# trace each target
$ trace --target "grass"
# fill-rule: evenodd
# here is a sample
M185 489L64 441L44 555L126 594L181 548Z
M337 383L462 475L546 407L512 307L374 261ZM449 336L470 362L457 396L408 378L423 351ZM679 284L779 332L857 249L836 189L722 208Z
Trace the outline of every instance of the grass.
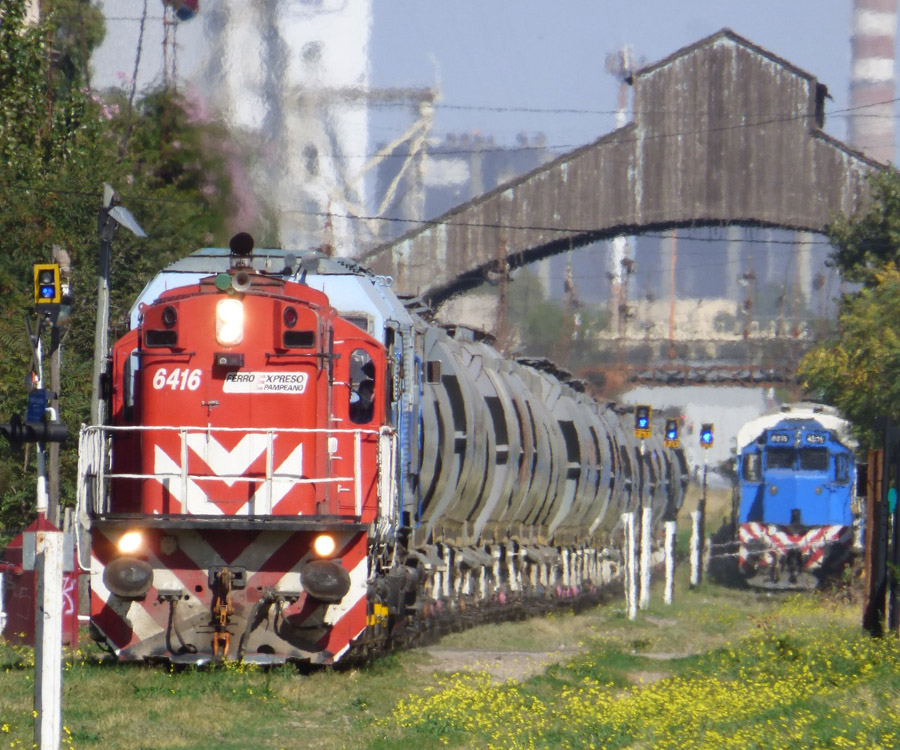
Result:
M425 694L412 696L399 704L381 725L383 733L374 747L447 747L526 748L530 747L677 748L890 748L898 746L900 656L895 639L872 640L858 630L858 608L816 597L756 598L742 601L706 585L687 597L663 618L652 612L633 622L609 620L581 654L523 683L495 684L484 674L453 676Z
M666 608L657 589L649 610L628 621L620 601L586 612L484 627L446 637L439 648L461 650L459 669L437 673L426 649L391 655L364 669L298 675L292 668L262 669L233 665L203 670L106 664L90 651L67 654L64 676L64 748L182 748L220 750L270 748L541 747L669 748L893 747L900 722L900 660L894 639L875 641L860 633L860 606L817 596L777 597L721 588L707 582L690 592L680 570L674 604ZM0 645L0 749L32 747L33 656L28 650ZM557 663L520 682L497 680L476 656L482 650L564 652Z

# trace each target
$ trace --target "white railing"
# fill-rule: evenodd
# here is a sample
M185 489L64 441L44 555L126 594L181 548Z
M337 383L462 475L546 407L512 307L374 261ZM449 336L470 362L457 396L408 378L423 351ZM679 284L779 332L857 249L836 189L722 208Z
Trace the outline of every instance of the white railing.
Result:
M384 458L393 456L396 449L396 433L392 428L370 429L249 428L194 426L82 426L79 439L79 468L77 498L81 515L88 510L94 514L103 514L109 511L108 483L112 480L156 480L162 482L180 482L181 488L187 488L189 482L201 483L216 482L262 484L264 500L254 512L265 514L272 510L274 483L287 481L293 484L352 484L355 515L361 516L363 507L363 436L377 437L376 464L379 517L393 514L393 497L394 485L390 476L384 476L384 472L392 473L393 461ZM199 474L189 472L189 443L192 436L202 436L208 445L209 438L218 433L235 433L265 436L265 476L249 476L245 473L209 472ZM334 474L336 460L329 462L332 471L326 476L311 476L306 471L302 474L275 468L274 447L276 437L283 435L306 436L323 434L331 457L337 459L337 436L353 435L352 474ZM118 433L177 433L179 437L179 460L176 469L146 473L113 473L111 469L113 445L112 436Z

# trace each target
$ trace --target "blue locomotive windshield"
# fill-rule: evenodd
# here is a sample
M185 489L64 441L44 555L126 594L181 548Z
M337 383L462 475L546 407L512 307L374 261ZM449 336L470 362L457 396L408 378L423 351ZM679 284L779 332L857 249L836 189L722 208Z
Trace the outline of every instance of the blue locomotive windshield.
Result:
M798 470L802 472L827 472L829 467L829 456L827 448L802 448L798 450L792 448L779 446L766 448L766 468L770 470L775 469Z
M829 464L828 448L803 448L798 451L799 455L799 467L800 471L810 471L827 472Z
M766 449L766 469L793 469L796 461L796 452L794 448L784 447L770 447Z

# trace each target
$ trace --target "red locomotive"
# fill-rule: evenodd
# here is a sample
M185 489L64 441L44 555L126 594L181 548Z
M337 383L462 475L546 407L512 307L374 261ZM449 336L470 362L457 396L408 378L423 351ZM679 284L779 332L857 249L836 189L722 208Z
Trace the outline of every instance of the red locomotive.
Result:
M102 450L97 438L108 434L112 456L109 492L102 491L98 475L91 532L92 566L91 622L125 659L195 657L196 653L261 660L271 656L330 663L366 626L367 530L377 514L377 458L393 435L383 429L384 399L371 399L361 408L359 390L384 389L385 353L377 341L336 314L324 295L301 283L251 271L247 253L240 246L228 271L167 292L141 309L141 323L113 346L109 429L86 432L82 446Z

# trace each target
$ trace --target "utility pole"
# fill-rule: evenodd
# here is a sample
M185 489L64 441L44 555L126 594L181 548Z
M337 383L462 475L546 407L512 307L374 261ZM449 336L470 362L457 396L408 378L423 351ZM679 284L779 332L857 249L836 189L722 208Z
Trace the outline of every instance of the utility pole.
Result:
M508 250L505 230L501 229L497 249L496 265L498 277L498 293L497 314L495 330L495 335L498 347L505 355L510 349L510 340L507 323L508 319L508 298L509 276L510 270L507 255Z
M873 636L882 636L884 632L885 600L887 586L888 522L887 492L885 479L886 453L888 426L885 426L885 448L869 452L867 474L867 502L865 555L866 559L866 601L863 613L862 627Z
M669 322L668 336L669 340L669 348L667 354L670 359L674 359L676 355L675 340L675 318L677 299L677 278L676 274L677 264L677 239L678 235L677 230L673 230L670 235L670 265L669 272L670 299Z
M610 258L610 278L611 282L610 309L617 333L616 365L623 366L623 349L628 313L628 283L632 272L634 251L633 240L621 235L609 240ZM631 45L625 45L619 51L606 55L606 71L618 80L618 89L616 115L616 128L623 128L627 123L628 91L634 66L633 51Z
M97 313L95 324L94 357L92 378L91 423L96 426L104 423L103 402L101 398L101 377L105 369L108 355L109 285L112 241L120 224L139 237L147 236L129 211L119 204L119 196L109 184L104 183L103 194L103 203L98 216L99 251L98 272Z
M897 442L900 438L900 429L887 417L885 457L883 489L887 506L889 535L888 542L888 584L887 631L897 636L900 625L900 580L898 580L898 565L900 565L900 502L898 502L898 479L900 479L900 447Z

